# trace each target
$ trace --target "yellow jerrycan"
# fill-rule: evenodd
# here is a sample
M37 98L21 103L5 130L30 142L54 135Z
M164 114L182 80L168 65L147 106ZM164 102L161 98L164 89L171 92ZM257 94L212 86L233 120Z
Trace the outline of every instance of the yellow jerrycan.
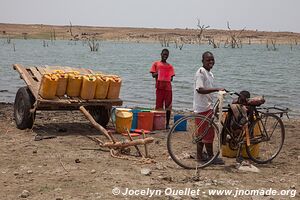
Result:
M55 72L59 79L58 80L58 84L56 92L56 96L61 97L65 95L66 94L68 79L68 74L67 74L62 70L56 70Z
M110 77L109 78L109 87L107 97L107 99L115 99L119 98L120 90L122 81L120 77L116 76L112 76Z
M102 75L97 75L96 78L97 78L96 82L97 84L96 88L95 97L97 99L105 99L107 96L108 91L110 82L108 78Z
M116 111L116 132L119 133L126 133L126 130L130 130L132 124L132 120L133 116L132 112L126 111L119 110L121 111Z
M228 143L225 144L227 145L222 145L222 156L232 158L237 156L237 150L233 150L230 148ZM255 145L250 146L251 155L255 156L253 157L258 157L259 155L259 144L255 144ZM242 157L247 158L248 158L248 154L247 154L245 145L243 145L241 151L241 153ZM258 124L256 124L253 131L255 136L261 135L260 134L260 130ZM223 123L226 117L227 113L223 113L223 119L222 117ZM255 117L254 118L255 120Z
M92 75L85 75L84 77L83 75L82 86L80 96L82 99L89 100L94 98L96 89L96 77Z
M68 81L67 88L67 92L66 92L69 97L76 97L80 96L80 94L82 83L82 76L77 72L70 72L68 75Z
M39 93L42 98L47 99L54 99L56 96L56 92L58 84L58 79L57 75L53 74L44 74L42 78L41 84L39 89Z

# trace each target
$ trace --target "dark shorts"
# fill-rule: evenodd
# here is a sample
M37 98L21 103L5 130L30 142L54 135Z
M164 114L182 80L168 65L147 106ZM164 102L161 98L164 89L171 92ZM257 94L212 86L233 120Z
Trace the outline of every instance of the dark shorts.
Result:
M215 134L214 129L213 127L210 127L206 135L203 137L202 142L203 143L213 143L214 138ZM203 133L209 125L209 123L205 121L199 128L197 134L198 132L197 136L198 135L204 134ZM197 114L207 116L210 118L212 117L212 113L209 113L213 110L210 110L203 112ZM202 122L202 120L198 118L197 117L195 121L196 125L200 125Z
M172 90L166 90L156 89L156 109L160 109L171 110L172 108Z

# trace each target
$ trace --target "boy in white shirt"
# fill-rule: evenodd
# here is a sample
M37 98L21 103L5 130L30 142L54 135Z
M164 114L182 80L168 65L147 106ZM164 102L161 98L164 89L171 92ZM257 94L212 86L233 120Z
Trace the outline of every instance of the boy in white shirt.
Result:
M195 75L194 94L193 108L194 112L200 115L203 115L211 117L212 116L213 102L213 97L211 93L226 90L223 88L215 88L213 85L213 81L214 77L211 71L213 67L215 62L213 54L208 51L202 54L202 60L203 66L198 69ZM207 133L200 142L197 143L197 161L203 161L213 156L213 142L215 133L213 128L210 128ZM215 164L224 164L224 160L217 158L212 162ZM200 134L208 123L204 124L199 128L198 133ZM205 158L203 151L204 145L206 150L208 158ZM202 122L198 119L196 122L198 124Z

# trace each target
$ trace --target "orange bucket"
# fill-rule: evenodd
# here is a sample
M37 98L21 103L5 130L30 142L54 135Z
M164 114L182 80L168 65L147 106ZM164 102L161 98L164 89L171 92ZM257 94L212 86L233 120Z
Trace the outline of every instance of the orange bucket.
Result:
M137 129L142 129L151 131L153 130L153 126L154 114L153 112L139 112L138 115L138 120Z

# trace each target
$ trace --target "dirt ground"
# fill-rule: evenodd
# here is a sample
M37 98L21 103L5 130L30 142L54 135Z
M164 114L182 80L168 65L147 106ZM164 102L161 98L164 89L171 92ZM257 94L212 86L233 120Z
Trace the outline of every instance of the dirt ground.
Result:
M173 29L143 28L113 27L80 26L73 25L57 26L42 24L10 24L0 23L0 38L40 39L49 40L61 39L70 40L68 39L77 40L85 40L89 38L95 38L99 40L128 41L135 42L156 42L167 43L190 44L198 44L198 35L201 29L181 29L177 28ZM270 32L262 30L247 30L241 31L243 27L239 30L227 30L227 26L224 25L224 30L208 29L204 30L201 42L203 44L207 44L209 40L214 41L217 45L221 45L231 40L229 39L233 36L244 44L266 44L271 45L271 43L279 44L298 45L300 40L300 33L286 32Z
M191 195L168 196L163 193L152 197L152 199L232 199L232 196L209 196L208 189L226 189L230 190L243 189L249 190L258 189L290 190L296 191L296 195L293 199L300 199L300 137L299 133L300 125L300 120L293 119L284 121L286 129L286 138L284 146L280 154L272 163L264 165L253 164L261 170L260 173L239 171L235 166L235 159L223 158L226 162L225 166L213 166L200 170L198 177L195 170L186 170L176 165L169 157L166 145L167 131L162 131L149 135L156 140L149 147L149 151L156 163L147 164L135 161L112 158L109 152L101 151L95 142L88 139L87 135L96 136L103 139L81 113L76 111L44 112L37 112L35 124L32 130L18 130L14 124L13 113L13 105L1 103L0 108L0 199L76 199L145 199L150 197L145 195L113 195L112 190L116 191L117 186L123 194L127 188L131 190L140 189L144 190L148 188L152 190L165 191L169 188L176 190L184 190L188 188L202 191L197 195ZM238 199L292 199L292 195L282 196L266 196L239 196ZM142 168L145 171L150 170L151 174L145 175L141 173ZM55 138L41 139L45 136L53 136Z

